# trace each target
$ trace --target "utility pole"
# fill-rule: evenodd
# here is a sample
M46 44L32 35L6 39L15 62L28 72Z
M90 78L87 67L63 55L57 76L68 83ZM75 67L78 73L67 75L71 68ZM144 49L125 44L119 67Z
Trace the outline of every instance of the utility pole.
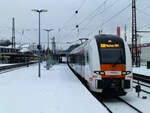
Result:
M127 35L126 28L126 24L125 26L125 35L124 33L125 42L127 42Z
M138 66L138 62L139 64L138 59L138 55L137 42L137 32L136 19L136 0L132 0L132 46L131 50L132 54L132 65L134 65Z
M136 0L132 0L132 46L131 50L132 54L132 65L136 65L134 66L139 67L140 65L140 57L137 46L137 33L150 33L150 31L137 31L136 20Z
M56 49L55 36L54 38L53 36L52 41L52 51L54 55L56 51Z
M13 16L12 21L12 48L15 48L15 20Z

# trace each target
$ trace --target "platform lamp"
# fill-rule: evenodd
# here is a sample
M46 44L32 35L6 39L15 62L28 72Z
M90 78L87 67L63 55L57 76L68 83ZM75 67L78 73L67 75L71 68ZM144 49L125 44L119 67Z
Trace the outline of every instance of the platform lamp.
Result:
M39 71L38 76L41 77L40 67L41 53L40 52L41 48L40 35L41 30L40 29L40 14L43 12L48 12L48 10L44 9L39 9L41 10L36 9L32 9L33 12L37 12L39 15L39 43L38 47L39 51L39 62L38 60L39 64L38 68L39 66L38 70L39 68L38 73Z

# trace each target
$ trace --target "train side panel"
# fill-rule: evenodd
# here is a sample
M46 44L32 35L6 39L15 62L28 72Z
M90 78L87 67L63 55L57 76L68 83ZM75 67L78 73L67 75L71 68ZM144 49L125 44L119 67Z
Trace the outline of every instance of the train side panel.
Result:
M129 48L126 42L124 42L125 44L125 48L126 52L125 50L126 54L126 72L132 72L130 73L127 75L126 75L125 79L128 80L130 80L130 89L125 89L126 92L132 91L133 90L132 85L133 87L133 82L132 84L133 79L132 66L131 53Z
M100 63L98 49L96 45L97 45L96 42L95 38L94 40L93 38L90 42L89 47L88 54L89 52L89 63L90 73L86 74L86 78L85 78L88 82L88 84L91 90L96 92L100 92L103 90L100 89L95 88L97 87L96 84L97 80L101 79L101 76L96 74L95 71L100 71Z

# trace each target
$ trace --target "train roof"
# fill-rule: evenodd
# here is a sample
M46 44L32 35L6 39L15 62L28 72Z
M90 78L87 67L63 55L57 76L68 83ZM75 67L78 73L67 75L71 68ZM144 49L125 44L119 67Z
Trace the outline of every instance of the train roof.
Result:
M101 42L107 43L109 39L110 40L113 40L113 42L118 42L123 43L123 39L120 37L116 35L106 34L102 34L100 35L96 35L95 37L96 41Z

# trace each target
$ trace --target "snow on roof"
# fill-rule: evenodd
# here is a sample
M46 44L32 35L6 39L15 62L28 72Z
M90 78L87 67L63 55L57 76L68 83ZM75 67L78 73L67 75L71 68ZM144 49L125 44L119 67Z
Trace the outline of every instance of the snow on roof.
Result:
M27 48L23 48L19 51L22 52L28 52L31 51Z
M25 44L20 47L25 48L27 48L31 46L29 44Z

